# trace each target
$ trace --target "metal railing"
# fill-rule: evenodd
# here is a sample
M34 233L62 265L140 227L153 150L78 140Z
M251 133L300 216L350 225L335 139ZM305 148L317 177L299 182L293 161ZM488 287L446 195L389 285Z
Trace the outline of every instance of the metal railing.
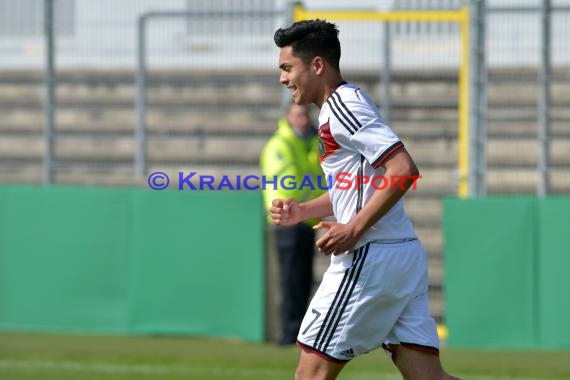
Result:
M138 52L136 80L137 87L136 104L137 123L135 130L136 151L135 158L135 178L141 179L145 176L146 170L146 159L145 155L146 145L145 133L146 129L146 75L147 70L146 57L147 24L152 20L158 19L181 18L185 18L192 22L192 19L197 19L206 17L231 18L243 16L263 18L279 16L284 14L283 10L246 11L233 11L228 10L224 11L163 11L147 12L139 16L137 24L138 26L137 40Z

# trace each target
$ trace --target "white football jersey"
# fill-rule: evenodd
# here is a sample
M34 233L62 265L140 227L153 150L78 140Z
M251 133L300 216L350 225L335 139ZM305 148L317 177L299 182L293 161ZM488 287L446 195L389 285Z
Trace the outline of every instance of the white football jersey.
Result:
M343 82L338 87L321 107L319 118L319 151L321 164L326 177L331 180L329 192L334 214L338 223L349 223L379 187L394 185L392 179L384 177L383 162L393 153L403 147L403 143L381 117L375 105L364 91L351 84ZM402 198L366 233L353 249L372 241L399 241L417 238L412 223L405 212Z

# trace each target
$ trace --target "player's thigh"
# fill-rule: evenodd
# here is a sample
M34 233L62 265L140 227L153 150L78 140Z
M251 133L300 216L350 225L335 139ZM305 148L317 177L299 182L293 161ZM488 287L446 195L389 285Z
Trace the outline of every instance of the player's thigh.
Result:
M313 352L303 349L302 349L298 365L296 370L295 377L296 380L331 380L336 378L347 362L339 362L326 359Z

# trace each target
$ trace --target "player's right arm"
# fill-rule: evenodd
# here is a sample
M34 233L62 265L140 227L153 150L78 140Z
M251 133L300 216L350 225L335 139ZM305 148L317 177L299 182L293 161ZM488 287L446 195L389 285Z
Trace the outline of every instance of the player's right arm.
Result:
M308 219L319 219L333 215L332 202L331 204L329 193L325 192L320 196L316 198L300 204L292 198L288 199L273 199L270 211L271 219L276 225L285 226L293 225Z

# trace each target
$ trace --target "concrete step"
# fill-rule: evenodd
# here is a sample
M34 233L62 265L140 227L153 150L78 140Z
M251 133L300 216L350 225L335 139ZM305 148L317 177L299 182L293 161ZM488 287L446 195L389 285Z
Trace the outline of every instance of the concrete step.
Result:
M209 104L213 105L236 104L246 105L251 103L279 105L281 101L282 88L278 83L277 75L270 81L258 76L247 83L235 77L222 81L213 76L205 80L197 81L190 79L179 80L174 76L162 78L163 82L149 79L146 94L149 104L155 103L190 104ZM59 103L68 104L96 103L101 105L134 104L137 93L134 77L127 81L116 82L104 81L99 78L91 79L86 77L81 81L71 81L60 75L56 89L56 96ZM418 82L403 79L393 83L393 95L392 103L394 108L418 107L457 108L456 84L448 84L445 79L432 82ZM43 83L25 81L4 83L0 82L0 102L16 102L21 98L21 105L27 107L40 105L43 99ZM377 85L372 89L364 83L363 87L373 98L379 93Z
M266 137L241 137L213 137L203 138L195 137L185 138L175 137L149 138L146 145L147 160L154 162L177 162L190 164L198 162L225 163L235 164L241 162L255 164L259 161L260 152L266 142ZM135 154L135 140L131 137L107 138L64 137L56 139L54 145L55 160L102 161L132 161ZM31 137L18 137L8 136L0 139L0 159L42 159L45 149L43 136L35 135Z
M12 137L8 136L0 139L0 158L5 159L36 159L41 160L44 152L44 142L41 136L27 137Z
M410 190L410 192L414 192L414 195L420 196L423 192L430 193L436 192L440 194L455 194L457 183L457 171L454 169L447 169L436 166L430 167L422 167L419 163L421 177L416 182L416 190Z
M486 115L488 120L493 121L497 120L500 121L515 121L536 122L538 119L538 107L534 104L522 104L514 102L512 104L501 106L494 106L491 104L487 109ZM550 113L551 118L555 121L566 121L570 119L570 105L566 104L561 105L556 105L551 108Z
M396 118L392 118L392 120L389 124L394 131L403 139L404 143L409 139L441 139L453 141L457 140L458 127L458 123L457 119L426 119L422 121L415 121L404 118L400 119Z
M430 258L440 258L442 250L443 244L442 240L441 226L436 225L434 226L415 226L416 232Z
M196 85L176 86L169 82L162 84L155 84L148 87L146 92L147 100L150 104L170 103L183 105L190 104L209 104L213 105L257 103L279 105L281 100L281 88L276 82L268 86L258 81L254 81L248 84L227 82L223 87L213 82ZM457 108L457 86L448 82L422 83L393 82L391 90L393 108L420 107ZM64 83L56 85L56 97L59 102L73 104L89 103L106 104L113 103L134 104L137 92L134 81L118 85L84 84L77 83L73 84ZM536 109L538 104L538 86L534 83L487 83L488 109L501 108L516 104L523 108ZM24 104L40 106L44 98L43 85L24 83L20 84L0 84L0 103L12 102L21 98ZM570 96L570 83L563 82L551 84L552 103L554 107L568 107ZM382 104L379 94L378 84L371 86L362 86L378 104Z
M538 163L539 149L539 141L535 138L518 138L516 139L490 139L486 145L487 155L487 163L491 166L512 166L516 167L523 166L528 166L537 167ZM550 149L549 160L551 165L569 166L570 162L570 138L568 139L553 139L549 141Z
M76 163L71 164L64 162L59 162L54 173L54 184L59 185L111 186L149 187L148 186L146 177L140 180L135 180L132 165L125 165L118 167L113 165L105 167L85 164L80 166ZM43 181L43 169L41 160L31 161L13 163L12 162L0 161L0 183L7 184L36 184L41 185Z
M431 316L435 319L437 323L441 323L443 319L444 313L444 299L442 291L439 288L435 289L431 287L428 290L428 295L429 305L428 305Z
M394 124L396 120L401 121L420 123L420 124L425 121L431 122L436 120L439 121L453 121L457 122L458 114L457 108L453 107L447 108L403 107L393 108L391 114L392 123ZM397 129L397 124L393 127Z
M281 112L277 110L270 110L260 113L246 111L227 113L220 112L214 113L197 110L182 110L175 112L150 111L147 115L147 131L152 132L175 133L234 134L245 134L252 133L269 135L276 129L276 120L281 116ZM83 111L61 110L56 112L55 131L94 133L101 132L134 133L136 116L134 110L115 110ZM415 122L395 120L392 126L405 142L409 139L432 139L440 138L452 141L456 140L457 128L456 122L434 120L430 122L417 123ZM41 110L30 111L24 110L7 110L0 121L0 133L33 132L41 132L43 128L44 118Z
M56 184L69 185L96 186L127 187L143 187L146 181L147 180L141 181L134 179L132 171L123 173L119 172L113 172L109 173L82 171L64 168L58 170L55 176L55 180Z
M443 284L444 275L442 262L441 258L435 257L428 257L428 267L429 281L430 285L441 287Z
M496 137L497 138L532 138L536 139L538 135L538 114L536 113L530 118L518 118L516 117L511 120L505 119L503 120L488 118L486 127L488 136L492 138ZM552 137L570 137L570 128L568 128L570 120L562 119L559 120L555 119L551 121L549 130Z
M279 109L267 109L257 112L242 110L227 112L212 112L208 110L192 109L181 109L176 111L163 111L151 110L146 117L148 131L166 133L242 134L252 133L269 135L274 131L276 120L282 115ZM124 110L109 109L91 110L77 110L59 109L55 115L55 127L57 131L65 131L90 133L101 132L134 133L136 122L136 115L134 109ZM402 118L394 117L391 126L406 144L411 139L442 139L452 144L457 141L458 125L457 119L434 119L414 120L403 114ZM41 132L44 124L44 117L41 109L30 110L18 109L8 109L3 111L3 116L0 120L0 133L33 132ZM520 119L506 120L489 119L486 127L489 138L522 138L535 139L538 134L537 117L534 113L533 117L527 120ZM553 120L550 127L550 134L555 138L563 137L570 138L569 119Z
M487 190L489 194L536 194L540 177L537 169L523 169L501 168L489 168L487 171ZM550 172L550 191L555 194L566 194L570 193L570 167L564 168L553 168Z
M42 174L43 176L41 161L34 161L23 164L17 165L9 163L0 162L0 183L5 184L11 184L15 183L20 184L41 184L43 179Z
M208 85L185 87L175 87L167 85L148 87L146 93L146 98L149 105L165 103L183 105L190 104L204 104L219 105L256 103L261 104L280 104L281 94L279 86L275 85L273 90L256 82L246 85L229 83L223 87ZM137 94L137 90L134 83L117 86L98 86L61 84L56 86L56 98L58 102L70 104L93 103L105 105L115 103L134 105ZM30 105L39 105L43 102L44 96L43 86L17 85L0 85L0 102L14 102L17 98Z
M442 138L427 141L424 139L409 138L404 140L405 147L412 156L416 163L420 168L425 165L450 167L456 165L458 159L457 142L454 140Z
M148 159L153 162L186 162L190 164L194 162L223 162L232 163L241 162L254 164L259 162L259 157L262 149L267 140L266 138L252 137L232 137L228 138L218 137L211 137L204 139L193 139L167 138L148 141Z
M409 194L406 195L405 202L405 208L407 213L415 224L425 224L429 223L437 225L441 223L442 209L441 200L434 198L428 198L424 197L420 194Z
M241 71L237 76L235 72L215 70L207 71L192 70L151 70L147 72L147 83L150 88L169 87L205 87L224 88L237 84L244 88L252 84L258 84L268 87L279 87L276 71L257 71L253 72ZM457 88L458 79L456 70L422 71L397 70L392 73L392 89L396 95L404 96L409 93L421 96L427 91L444 96ZM136 75L132 70L58 70L58 85L76 88L85 87L103 90L131 86L135 83ZM517 94L521 87L531 89L530 93L536 93L538 72L534 71L506 68L490 70L487 85L490 98L496 93L509 97L513 93ZM25 86L42 86L43 70L11 70L0 72L0 86L16 85ZM371 94L379 93L379 74L376 70L345 71L345 79L360 85ZM566 91L564 78L568 77L567 68L554 68L552 90L556 95L561 91ZM426 90L414 93L418 87Z
M540 91L538 81L536 80L533 82L523 81L513 82L487 81L487 99L489 104L499 104L512 103L538 105L538 95ZM570 96L570 82L553 81L550 86L551 101L553 105L566 105Z
M181 109L173 112L157 111L149 111L146 116L147 131L164 133L173 132L227 134L253 133L270 135L276 128L276 121L281 115L281 111L273 109L267 109L260 112L253 112L249 110L244 110L233 112L217 112L213 113L209 110L191 109ZM86 132L103 132L134 133L136 122L136 115L134 109L126 110L107 109L93 110L63 110L56 111L55 118L55 131ZM12 109L4 111L0 123L0 133L17 132L41 132L44 124L44 117L41 109L31 110Z

